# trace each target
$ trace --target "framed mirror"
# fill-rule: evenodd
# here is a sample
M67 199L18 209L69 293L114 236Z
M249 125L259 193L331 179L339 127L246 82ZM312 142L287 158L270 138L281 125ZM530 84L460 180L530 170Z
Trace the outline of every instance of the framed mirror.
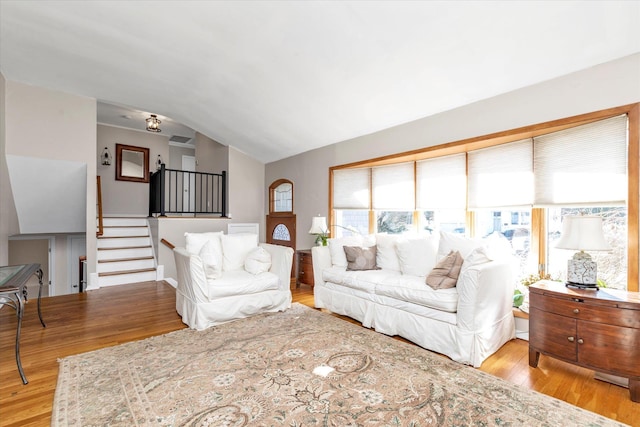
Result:
M116 144L116 180L149 183L149 148L131 146L122 144Z

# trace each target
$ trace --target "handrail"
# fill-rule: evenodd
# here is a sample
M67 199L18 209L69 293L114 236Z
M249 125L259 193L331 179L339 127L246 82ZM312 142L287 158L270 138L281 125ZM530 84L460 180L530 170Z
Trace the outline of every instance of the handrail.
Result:
M97 175L97 207L98 223L96 235L97 237L102 236L104 231L103 220L102 204L101 181L101 177Z
M168 247L173 250L175 247L175 245L174 245L168 241L163 238L161 239L161 243L165 244Z

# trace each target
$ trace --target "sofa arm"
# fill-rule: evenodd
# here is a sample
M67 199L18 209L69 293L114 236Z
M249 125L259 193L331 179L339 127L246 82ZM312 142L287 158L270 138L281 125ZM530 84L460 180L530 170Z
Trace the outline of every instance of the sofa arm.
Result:
M512 316L513 295L515 276L515 272L513 264L507 261L493 261L470 267L460 277L457 284L458 292L458 305L457 318L458 326L465 330L477 332L491 328L507 316Z
M177 247L173 250L177 273L177 291L195 302L208 302L208 286L203 263L199 256L190 254L185 248Z
M277 275L279 279L279 286L281 290L290 290L291 277L293 261L293 256L294 252L292 248L284 246L265 243L260 243L260 246L269 252L271 256L271 267L269 271Z
M314 246L312 249L312 260L314 276L314 285L324 284L323 277L323 270L332 267L330 252L328 246Z

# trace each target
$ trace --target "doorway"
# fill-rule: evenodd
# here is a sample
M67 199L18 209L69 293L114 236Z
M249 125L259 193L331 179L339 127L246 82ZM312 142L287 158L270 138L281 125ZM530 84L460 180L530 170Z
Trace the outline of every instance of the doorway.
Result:
M40 237L15 237L8 240L8 261L9 265L17 265L35 263L39 263L43 272L43 279L42 297L52 296L55 295L50 278L53 274L50 267L52 265L51 260L50 251L54 244L54 238ZM39 280L34 274L27 282L27 294L29 299L33 299L37 298L39 290Z

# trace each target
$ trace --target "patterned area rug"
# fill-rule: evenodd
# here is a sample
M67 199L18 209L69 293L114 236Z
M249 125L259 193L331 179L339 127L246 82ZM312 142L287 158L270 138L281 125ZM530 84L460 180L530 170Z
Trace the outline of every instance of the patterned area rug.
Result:
M607 426L620 424L552 398L516 386L482 372L299 304L286 312L260 315L201 331L185 330L62 359L52 415L52 426L86 425L135 426L369 426L522 426Z

